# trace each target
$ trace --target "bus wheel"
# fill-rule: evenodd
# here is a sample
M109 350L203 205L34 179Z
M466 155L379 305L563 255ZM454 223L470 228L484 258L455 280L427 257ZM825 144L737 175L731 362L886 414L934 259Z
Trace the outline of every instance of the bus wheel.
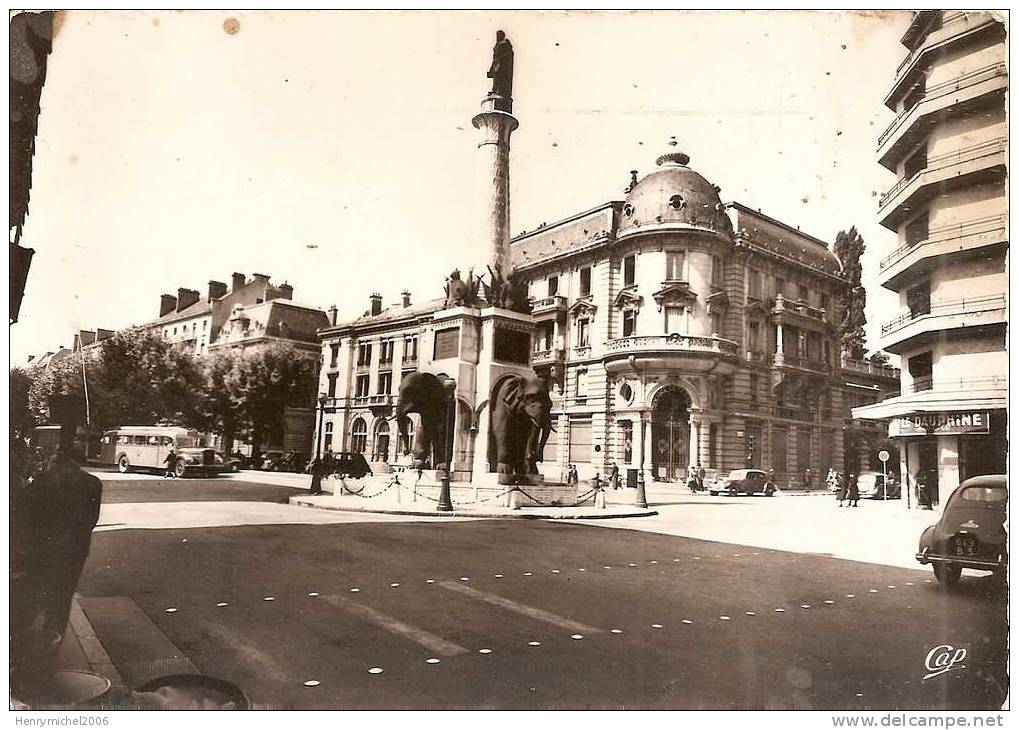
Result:
M177 478L181 478L185 476L186 470L186 465L182 460L178 460L175 465L174 469L174 473Z
M127 473L130 468L130 464L128 459L126 455L121 455L118 460L117 465L120 473Z

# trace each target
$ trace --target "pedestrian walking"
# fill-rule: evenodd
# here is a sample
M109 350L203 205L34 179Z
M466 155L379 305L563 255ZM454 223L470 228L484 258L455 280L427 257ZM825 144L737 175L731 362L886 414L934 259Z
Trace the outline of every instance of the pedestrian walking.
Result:
M568 468L567 483L569 485L575 485L579 483L579 478L577 470L575 465L570 464Z
M164 464L166 465L166 469L163 478L176 478L176 467L178 459L173 446L170 446L169 451L164 460Z
M859 497L859 487L856 473L850 473L847 479L848 483L847 488L848 499L851 507L858 507Z
M613 463L611 467L610 476L610 481L614 490L618 490L620 487L620 472L617 464Z
M313 457L308 465L307 470L311 475L311 484L309 490L309 495L320 495L324 493L321 486L323 469L322 468L323 461L317 457Z
M847 483L837 471L834 476L836 488L836 493L839 507L843 507L843 503L847 498Z

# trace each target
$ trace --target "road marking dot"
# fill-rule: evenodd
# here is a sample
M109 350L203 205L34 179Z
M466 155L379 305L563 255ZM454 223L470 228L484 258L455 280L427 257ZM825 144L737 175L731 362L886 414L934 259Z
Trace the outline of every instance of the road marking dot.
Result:
M429 584L434 584L435 582L435 580L431 579L426 579L426 583Z
M924 583L930 583L933 581L930 579L924 579Z
M861 693L856 693L855 697L861 697L864 695Z
M426 663L429 664L436 664L440 663L440 659L436 658L432 657L434 658L430 658L426 659Z
M537 641L532 641L527 643L529 644L527 645L534 647L541 646L541 642Z
M612 569L612 567L607 565L606 564L603 568L608 570Z
M656 564L659 562L656 560L652 560L651 559L650 564Z
M306 687L316 687L320 685L320 682L316 680L309 680L302 683Z
M399 587L401 583L395 582L389 584L389 587ZM359 589L352 589L352 592L355 592Z
M732 555L734 556L732 557L741 557L741 554L737 553Z
M694 560L699 560L702 558L694 556L696 557L693 557Z
M275 597L271 596L267 596L263 598L263 601L270 602L275 600Z
M172 614L172 613L176 613L179 609L175 608L172 607L170 608L165 609L165 613Z
M228 606L228 603L224 602L219 602L218 604L217 602L217 607L224 607Z
M776 608L775 607L774 612L779 613L784 613L785 611L785 609L781 608Z
M631 567L637 567L637 564L633 563L629 563L628 566Z
M485 655L493 653L491 652L493 651L489 648L483 648L478 650L478 653L481 654Z
M756 613L752 611L747 611L746 614L748 616L756 616Z
M897 587L893 585L889 585L888 588L889 589L894 589Z
M808 604L802 604L801 607L803 609L808 609L812 607Z
M610 628L610 633L616 634L620 634L623 633L622 630L615 628L611 629Z
M531 576L534 574L531 572L524 572L523 575L526 576Z
M846 598L855 598L855 594L848 594L847 593Z
M720 617L719 615L719 620L728 621L732 619L729 616L725 615L721 615Z
M878 590L876 589L869 589L869 592L872 593L878 593Z
M553 569L551 572L554 574L559 574L560 572L561 571L557 569Z
M355 587L356 588L353 588L349 589L349 592L356 593L360 592L360 589ZM390 584L393 585L400 585L398 584Z
M379 667L374 667L367 670L369 674L371 674L375 675L383 673L383 669Z
M673 562L680 562L680 558L675 558L674 557Z
M832 600L826 600L823 602L827 605L833 605L835 602Z
M494 578L500 579L504 577L503 574L494 574Z
M687 624L688 625L693 624L693 621L689 619L683 619L682 622L683 624Z
M576 640L580 640L584 638L583 635L579 634L573 634L572 636L571 634L571 639Z
M461 577L460 580L463 581L468 581L471 579L468 577Z
M586 569L584 568L578 568L578 572L586 572Z
M316 592L309 592L307 595L310 597L318 597L320 593Z
M659 629L663 628L663 625L655 623L651 625L652 628Z
M916 585L912 582L906 582L905 585L909 586L913 586Z

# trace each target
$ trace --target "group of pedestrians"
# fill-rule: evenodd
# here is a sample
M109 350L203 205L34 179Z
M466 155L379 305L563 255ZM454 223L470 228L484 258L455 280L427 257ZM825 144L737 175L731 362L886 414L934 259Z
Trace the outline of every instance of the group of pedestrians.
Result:
M306 470L310 473L312 478L309 491L309 495L320 495L324 493L322 486L322 479L327 476L332 474L335 469L335 458L331 449L327 449L321 458L313 457L309 463Z
M847 506L852 507L858 507L860 497L857 479L857 475L851 471L844 475L830 467L826 479L826 483L831 491L835 493L839 507Z

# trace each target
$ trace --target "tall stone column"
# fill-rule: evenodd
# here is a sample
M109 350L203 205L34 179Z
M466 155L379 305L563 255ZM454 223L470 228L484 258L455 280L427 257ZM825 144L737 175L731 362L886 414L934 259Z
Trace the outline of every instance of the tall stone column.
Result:
M473 126L482 132L478 146L479 153L480 215L480 233L488 251L488 263L495 270L506 276L510 271L510 136L519 125L518 120L508 111L503 111L500 107L512 107L502 96L493 93L488 95L481 104L482 111L471 119Z

